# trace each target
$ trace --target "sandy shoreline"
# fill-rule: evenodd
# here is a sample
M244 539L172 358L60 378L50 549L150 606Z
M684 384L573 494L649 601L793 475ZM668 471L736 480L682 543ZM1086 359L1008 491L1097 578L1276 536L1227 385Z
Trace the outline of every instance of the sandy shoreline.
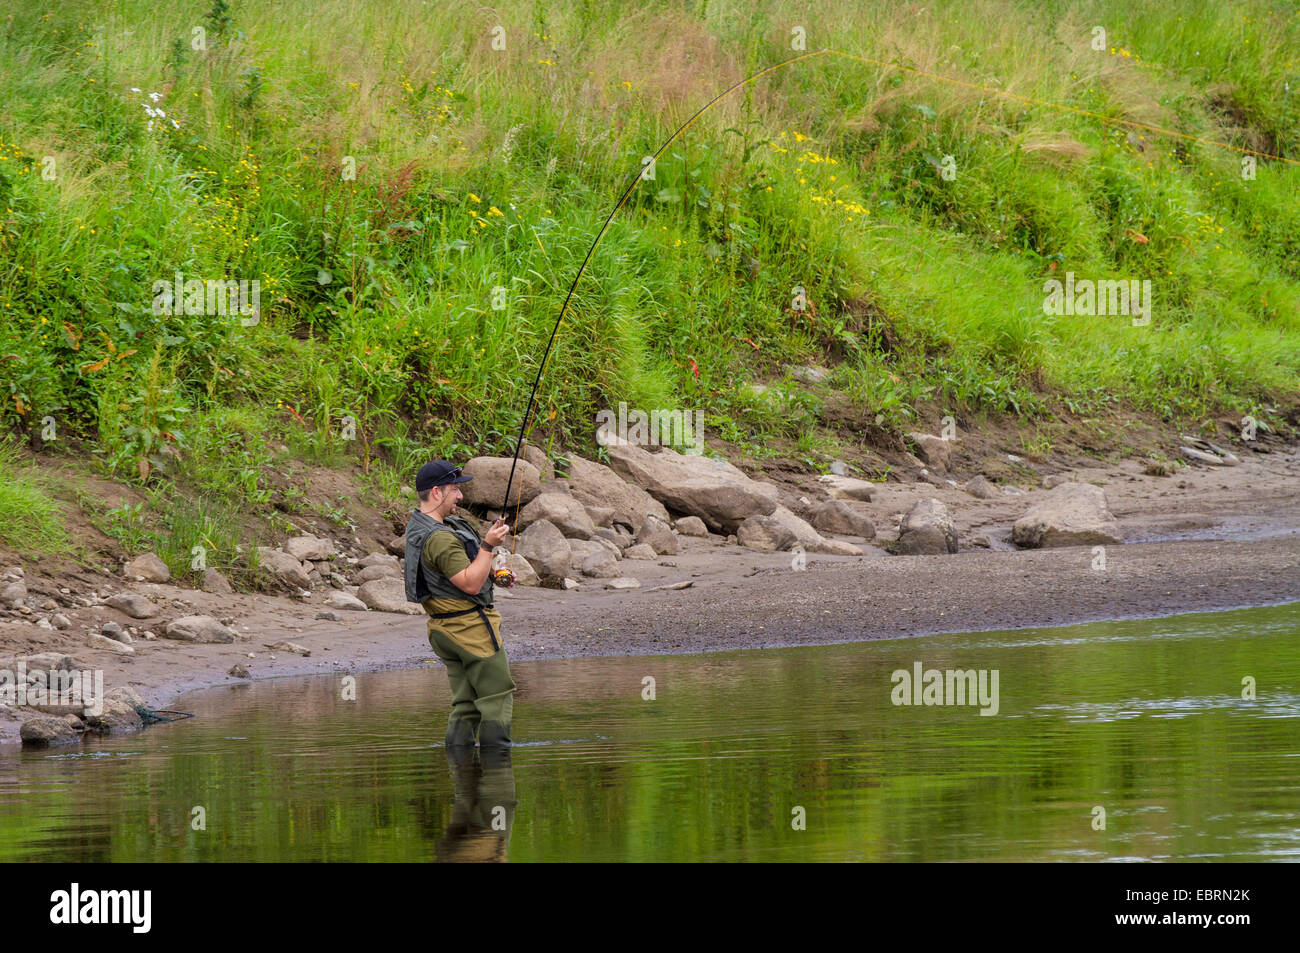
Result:
M1080 480L1102 482L1127 542L1106 548L1104 570L1089 547L1018 551L1005 542L1011 524L1042 492L984 502L955 489L916 483L885 483L867 508L883 540L896 537L895 517L921 496L937 496L951 506L964 547L952 556L892 556L873 544L863 557L808 555L806 572L793 571L790 553L759 552L725 544L720 538L681 539L681 553L654 561L625 561L643 588L609 592L590 579L579 592L518 588L499 598L506 646L513 660L590 656L684 653L831 643L947 632L1051 626L1088 621L1173 615L1300 600L1300 452L1253 455L1236 468L1192 469L1170 478L1143 476L1135 461L1077 471ZM105 606L76 610L73 629L56 633L23 623L0 624L0 658L51 650L73 654L86 668L103 668L106 688L130 685L150 704L161 709L192 690L244 681L226 674L238 662L256 679L313 674L348 674L425 665L430 658L423 616L341 612L343 622L315 621L326 593L316 591L308 601L262 595L221 596L169 585L140 584L129 587L168 607L168 617L193 613L232 616L246 640L229 645L136 640L134 657L86 647L84 628L98 621L140 624ZM0 753L16 753L19 712L0 718ZM265 647L287 639L313 651L307 658ZM651 590L687 580L691 588Z

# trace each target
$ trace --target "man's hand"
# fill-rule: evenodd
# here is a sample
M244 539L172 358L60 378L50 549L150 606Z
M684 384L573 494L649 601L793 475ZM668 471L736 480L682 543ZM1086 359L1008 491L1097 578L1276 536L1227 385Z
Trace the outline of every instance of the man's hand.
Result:
M509 525L505 523L504 518L498 518L484 534L484 543L494 548L502 543L510 531Z

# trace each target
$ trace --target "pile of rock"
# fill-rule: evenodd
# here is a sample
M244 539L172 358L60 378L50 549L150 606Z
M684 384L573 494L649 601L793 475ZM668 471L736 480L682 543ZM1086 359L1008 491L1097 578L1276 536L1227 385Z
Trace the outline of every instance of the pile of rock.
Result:
M56 652L47 652L0 661L0 666L9 678L24 675L25 683L22 687L6 682L3 686L3 697L9 701L23 700L26 704L12 708L4 701L0 705L21 718L19 733L24 746L39 747L77 743L84 734L119 734L138 730L144 723L141 713L149 710L141 697L131 687L119 687L99 695L102 684L102 674L85 670L74 656ZM75 683L77 691L70 690Z

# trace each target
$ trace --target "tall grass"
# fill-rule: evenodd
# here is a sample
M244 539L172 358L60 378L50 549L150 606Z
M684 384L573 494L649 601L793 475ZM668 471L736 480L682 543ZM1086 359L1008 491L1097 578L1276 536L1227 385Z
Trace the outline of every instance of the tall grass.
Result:
M741 386L794 362L827 361L864 412L901 428L930 400L988 413L1044 415L1060 403L1103 398L1178 422L1230 410L1268 419L1275 400L1295 400L1300 370L1300 168L1261 158L1255 180L1243 179L1238 152L1099 121L1105 115L1288 157L1300 158L1300 17L1292 5L1253 0L1219 8L1193 0L1083 0L1042 4L997 0L927 4L739 2L549 6L325 0L297 6L253 0L228 6L173 0L13 0L0 32L0 427L30 434L45 415L97 446L108 470L143 481L166 475L255 506L269 499L259 473L278 439L320 464L357 460L390 492L420 456L508 451L562 297L630 173L695 109L745 73L789 57L792 25L806 30L810 49L826 45L891 66L825 56L772 73L708 111L662 157L612 223L576 292L541 389L536 441L589 447L595 411L617 404L702 407L725 433L804 432L817 407L748 399ZM1052 318L1042 313L1044 279L1065 273L1151 279L1157 298L1152 326L1133 329L1123 317ZM174 276L260 280L262 319L152 314L152 283ZM1038 106L898 68L903 66L1038 100ZM1090 48L1095 24L1109 33L1105 50ZM797 285L812 307L791 307Z

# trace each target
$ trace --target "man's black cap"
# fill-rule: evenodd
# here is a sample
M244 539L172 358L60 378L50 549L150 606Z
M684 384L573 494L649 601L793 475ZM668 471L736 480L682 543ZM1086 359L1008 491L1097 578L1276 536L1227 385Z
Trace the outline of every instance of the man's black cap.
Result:
M451 484L463 483L472 480L474 476L462 473L462 468L443 460L435 460L427 463L421 467L417 474L415 485L417 492L423 492L431 488Z

